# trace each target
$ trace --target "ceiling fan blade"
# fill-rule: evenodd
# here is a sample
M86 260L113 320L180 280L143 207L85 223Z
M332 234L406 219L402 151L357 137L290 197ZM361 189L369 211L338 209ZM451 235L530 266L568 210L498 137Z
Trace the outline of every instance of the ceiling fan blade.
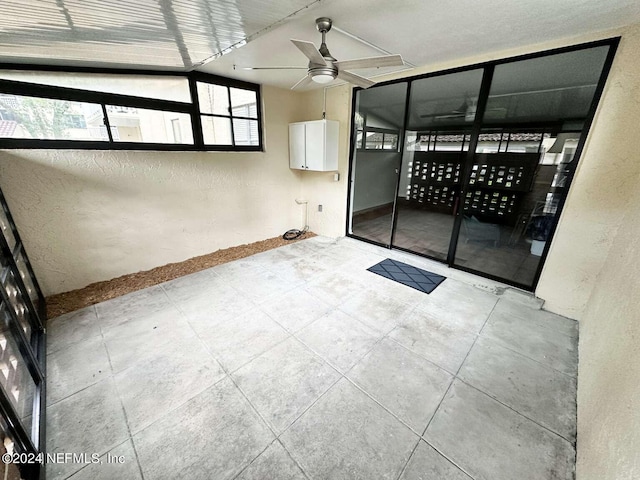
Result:
M291 88L291 90L294 90L301 87L305 86L310 83L312 81L310 76L308 75L304 77L294 85Z
M364 58L342 61L335 62L336 66L340 69L350 70L355 69L380 67L403 66L404 62L401 55L385 55L383 56Z
M352 73L347 71L339 70L337 77L348 82L366 89L377 83L373 81L361 76Z
M281 70L298 69L302 69L306 70L308 67L285 66L284 66L276 66L272 67L236 67L243 70Z
M327 64L324 58L315 45L311 42L299 40L291 39L291 41L313 64L325 65Z

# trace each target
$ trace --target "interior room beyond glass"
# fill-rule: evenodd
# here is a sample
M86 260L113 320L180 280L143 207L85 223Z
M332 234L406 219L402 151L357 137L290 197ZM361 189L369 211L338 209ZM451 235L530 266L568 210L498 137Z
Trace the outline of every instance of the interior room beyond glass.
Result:
M355 92L354 105L348 234L375 243L408 251L446 262L450 265L531 290L535 287L559 217L615 48L616 41L605 42L499 62L393 82Z

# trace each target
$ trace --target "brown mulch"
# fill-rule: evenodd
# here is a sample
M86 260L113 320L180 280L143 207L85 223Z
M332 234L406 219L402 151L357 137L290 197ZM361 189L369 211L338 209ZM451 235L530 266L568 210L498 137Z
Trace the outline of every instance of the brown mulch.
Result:
M297 239L289 241L285 240L281 237L276 237L248 244L222 249L212 253L196 257L177 263L172 263L149 270L125 275L106 281L91 284L83 288L46 297L47 311L47 317L51 318L120 296L215 266L299 241L316 236L313 232L308 232Z

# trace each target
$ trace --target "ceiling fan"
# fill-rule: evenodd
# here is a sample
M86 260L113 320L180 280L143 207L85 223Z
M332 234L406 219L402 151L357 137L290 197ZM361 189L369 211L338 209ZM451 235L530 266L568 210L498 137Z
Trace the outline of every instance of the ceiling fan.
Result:
M309 60L307 75L295 84L292 89L300 88L312 82L320 84L326 84L338 78L366 89L376 83L366 78L350 72L346 70L366 68L397 66L403 66L404 62L401 55L388 55L342 61L339 61L330 54L325 42L326 33L330 31L332 26L332 20L326 17L316 18L316 27L322 35L322 42L319 49L311 42L300 40L291 39L291 41ZM253 67L252 70L269 69L293 69L305 67Z

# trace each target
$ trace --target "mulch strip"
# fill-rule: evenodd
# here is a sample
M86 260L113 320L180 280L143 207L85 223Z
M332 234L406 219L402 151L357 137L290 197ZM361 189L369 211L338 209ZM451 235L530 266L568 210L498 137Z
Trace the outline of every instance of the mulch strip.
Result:
M125 275L106 281L97 282L80 289L53 295L46 298L48 318L54 318L65 313L70 312L139 290L225 263L229 262L316 236L313 232L308 232L297 239L289 241L285 240L281 237L276 237L248 244L222 249L212 253L196 257L177 263L172 263L145 271Z

